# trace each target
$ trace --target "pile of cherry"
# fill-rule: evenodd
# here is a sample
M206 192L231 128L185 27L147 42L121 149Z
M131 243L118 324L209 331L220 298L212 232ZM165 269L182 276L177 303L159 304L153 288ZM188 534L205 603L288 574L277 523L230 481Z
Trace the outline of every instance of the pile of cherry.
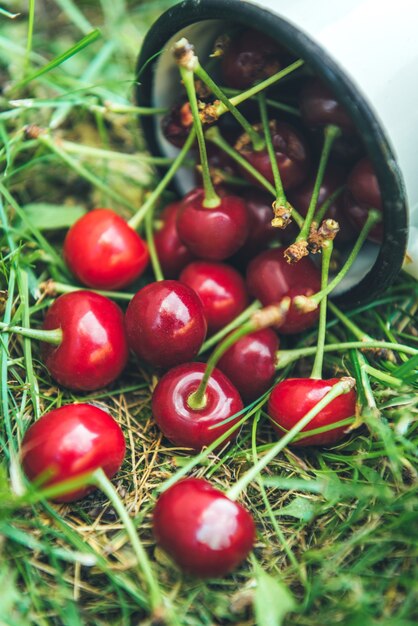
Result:
M315 325L326 306L329 262L335 233L346 247L367 222L370 208L382 209L377 181L350 119L331 92L315 78L304 78L286 83L294 94L296 84L300 104L295 126L286 121L289 115L270 105L263 88L245 101L245 107L229 111L210 82L205 88L205 75L190 43L181 40L174 50L187 96L162 121L167 138L182 149L165 179L167 184L187 154L198 145L203 185L195 188L182 199L165 207L154 222L152 202L147 212L151 233L147 244L136 231L139 225L135 215L128 223L111 209L93 209L70 228L64 243L64 259L75 278L86 287L57 297L39 330L1 326L5 332L18 332L42 341L42 359L56 383L75 391L92 391L108 385L124 371L130 352L161 375L152 397L152 415L163 434L172 444L198 452L216 442L220 447L237 436L247 404L265 399L270 419L278 434L277 445L225 495L205 481L191 478L181 480L160 495L154 513L155 538L184 570L200 576L219 576L231 571L247 556L256 538L252 516L235 500L246 485L285 445L332 445L346 435L346 426L331 427L355 415L356 396L352 379L322 379L320 357L311 378L290 378L275 384L280 335L299 333ZM110 479L121 467L126 449L122 429L107 412L89 404L72 404L49 412L28 429L22 443L22 464L27 477L45 488L100 470ZM217 43L215 61L211 61L230 93L241 94L278 74L291 59L276 43L255 31L243 30ZM125 315L113 301L94 290L121 290L145 274L151 258L156 280L141 288L130 301ZM229 326L206 364L197 360L206 338ZM92 491L92 484L65 490L54 499L70 503ZM373 241L381 241L382 230L379 224L365 232ZM326 315L322 317L317 350L322 356ZM318 149L318 139L333 129L332 139ZM230 145L239 160L221 150L222 142ZM314 217L329 200L319 224ZM320 429L320 433L304 436L300 432ZM322 266L311 256L322 252Z

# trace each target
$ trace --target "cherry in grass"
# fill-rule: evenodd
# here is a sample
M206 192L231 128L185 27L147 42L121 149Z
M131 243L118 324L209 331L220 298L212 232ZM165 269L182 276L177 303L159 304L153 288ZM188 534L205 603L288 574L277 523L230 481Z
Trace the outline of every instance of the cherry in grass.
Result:
M296 295L312 295L320 290L321 282L320 271L308 256L303 258L296 264L289 266L284 255L284 248L272 248L261 253L252 260L247 268L246 283L249 294L259 300L264 306L280 302L284 297L288 296L293 299ZM292 303L284 323L280 328L280 334L291 334L300 332L314 325L318 318L319 313L317 309L309 312L302 312Z
M365 223L370 209L372 207L382 212L382 199L380 190L376 175L372 164L369 158L362 158L355 166L348 176L347 185L347 193L345 197L345 207L350 220L357 230L361 230ZM383 221L380 221L369 233L368 238L377 243L381 243L383 239Z
M161 228L154 233L154 241L161 268L165 278L170 279L176 279L184 268L192 261L195 260L193 256L180 239L178 235L176 225L177 213L180 206L180 202L173 202L165 207L161 215L162 224Z
M112 478L121 467L125 454L125 440L120 426L108 413L95 406L81 403L67 405L45 414L27 430L22 441L21 458L24 471L30 481L40 480L42 487L48 487L67 480L73 479L101 468L108 478ZM71 502L86 496L95 487L90 486L80 488L54 498L58 502Z
M89 212L79 219L69 230L65 238L63 252L65 260L70 270L81 283L92 288L110 290L120 289L132 283L143 273L147 266L149 258L147 245L129 224L111 209L101 208Z
M215 332L229 323L245 309L248 303L248 298L244 280L237 270L223 263L204 261L195 261L186 266L180 276L180 281L192 288L198 295L202 302L204 314L207 322L209 334Z
M245 508L228 497L204 479L188 478L173 485L159 497L153 515L153 531L158 544L171 556L179 567L187 573L200 578L218 577L225 576L243 562L253 547L255 540L255 526L252 516Z
M66 388L77 391L92 391L106 386L120 375L126 364L128 357L128 350L123 313L115 303L101 295L90 291L79 290L59 296L47 311L42 329L35 329L10 326L2 322L0 324L0 331L14 333L41 341L41 357L54 380Z
M188 286L176 280L164 280L147 285L139 290L130 302L126 314L126 327L129 345L136 355L147 363L158 368L168 368L192 360L198 353L206 335L207 326L201 302L197 294Z

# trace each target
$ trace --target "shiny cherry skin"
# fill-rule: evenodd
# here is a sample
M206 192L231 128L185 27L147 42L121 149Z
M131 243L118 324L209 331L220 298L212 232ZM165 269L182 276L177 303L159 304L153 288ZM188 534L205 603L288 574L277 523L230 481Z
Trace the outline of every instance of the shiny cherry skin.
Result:
M158 544L167 552L184 572L201 578L223 577L242 563L253 547L255 540L255 526L252 516L244 507L230 499L204 479L188 478L176 483L159 497L153 515L153 531Z
M347 216L344 205L343 194L340 194L327 211L325 218L329 218L337 221L341 227L337 237L339 243L352 241L355 236L355 231L350 221ZM345 173L343 169L333 166L329 166L326 171L320 189L317 207L320 208L323 204L337 189L345 184ZM288 201L304 216L306 216L314 187L316 175L309 177L302 185L288 194ZM293 222L284 232L294 240L297 233L297 228L292 228Z
M163 223L162 227L154 234L154 240L157 253L164 276L168 279L177 279L180 273L194 258L193 256L180 239L178 235L176 226L177 212L180 206L180 202L174 202L166 206L161 216Z
M43 325L44 330L61 329L63 334L62 342L57 346L44 342L40 345L42 359L53 378L61 385L70 389L80 391L92 391L106 386L119 376L127 363L128 350L123 313L115 303L102 295L88 291L80 290L59 296L48 310Z
M69 230L64 242L63 254L68 267L77 279L83 284L92 288L111 290L120 289L130 284L140 276L146 269L149 258L147 245L135 231L129 226L125 220L110 209L96 209L89 212L79 219Z
M312 127L325 126L331 124L338 126L347 134L353 134L355 130L355 126L349 115L337 99L330 89L317 78L314 78L309 80L302 90L300 96L300 109L303 121L307 126Z
M204 363L195 362L182 364L168 371L160 380L154 391L152 401L152 411L155 421L166 438L177 446L186 447L198 452L205 446L209 445L239 421L239 417L217 428L211 428L237 413L243 409L243 403L237 390L224 374L215 368L209 380L206 392L206 405L201 409L193 409L188 402L189 396L196 391L203 376L206 367ZM236 432L229 437L228 441L236 437Z
M190 361L197 355L205 338L207 327L201 302L197 294L189 286L174 280L164 280L147 285L139 290L129 304L125 319L129 346L140 359L157 368L169 368L184 362Z
M108 478L112 478L121 467L125 454L125 440L120 426L108 413L97 407L87 404L70 404L54 410L44 415L27 430L22 442L21 455L24 472L31 482L44 477L43 487L50 486L66 480L74 479L81 475L101 468ZM81 488L55 498L56 502L70 502L80 499L95 488L90 486Z
M245 309L248 303L248 298L244 280L237 270L223 263L204 261L195 261L187 266L180 275L180 281L192 288L198 295L202 302L204 314L207 322L209 333L213 333L222 328L231 321Z
M241 338L225 352L218 363L218 368L228 377L238 390L245 403L250 403L258 398L270 388L274 381L276 374L275 364L277 352L279 348L279 340L276 333L270 329L262 329Z
M308 173L310 165L310 160L308 148L306 141L298 131L290 125L284 122L278 122L273 119L271 130L273 145L275 150L276 158L284 190L288 191L300 185L305 179ZM241 155L259 172L272 184L274 184L273 174L270 159L266 148L255 152L251 144L246 143L240 150ZM260 185L246 170L242 170L243 175L254 184Z
M261 253L251 261L247 269L246 282L249 294L260 300L263 306L280 302L286 296L293 298L298 295L312 295L320 290L320 271L309 257L304 257L297 263L293 265L288 264L284 257L284 248L274 248ZM291 334L300 332L314 325L318 319L319 311L315 310L308 313L304 313L297 309L292 302L284 323L279 330L279 334Z
M367 218L369 208L374 208L380 211L383 209L380 189L373 166L369 158L362 158L355 166L349 175L347 182L347 188L348 192L345 197L346 201L346 208L349 218L357 230L361 230ZM381 243L383 239L383 223L381 220L371 231L368 238L377 243Z
M268 415L273 419L273 424L278 432L282 434L289 430L323 398L340 379L334 378L326 380L306 378L295 378L285 380L277 384L272 391L268 404ZM339 396L330 402L301 432L308 431L331 425L344 419L355 416L356 407L356 392L352 390L346 394ZM304 447L313 445L320 446L329 446L338 442L346 434L347 426L340 426L326 432L306 437L291 444L296 447Z
M180 238L190 251L197 257L217 261L223 260L233 255L243 244L248 236L249 228L249 223L247 207L242 199L237 196L227 195L221 196L219 205L214 208L207 208L203 207L204 193L203 189L198 189L188 195L187 200L183 202L177 217L177 229Z
M249 88L256 82L266 79L279 71L282 66L283 51L277 43L263 33L252 29L246 29L236 34L228 44L222 58L221 69L225 84L230 87L241 90Z

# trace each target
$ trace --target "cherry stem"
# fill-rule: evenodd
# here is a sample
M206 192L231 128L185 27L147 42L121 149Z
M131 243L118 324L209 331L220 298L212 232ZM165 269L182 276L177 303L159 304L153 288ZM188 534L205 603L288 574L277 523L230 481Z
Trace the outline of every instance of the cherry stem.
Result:
M305 241L309 235L310 227L314 217L319 195L330 153L332 146L336 138L341 134L341 130L336 125L327 125L324 130L324 141L316 178L310 202L303 226L299 234L296 239L296 242Z
M328 306L332 312L359 341L373 341L372 337L366 333L365 333L351 320L331 301L329 301Z
M355 379L348 377L344 377L330 389L328 393L279 440L270 450L227 491L226 495L232 500L236 500L242 491L246 489L248 486L259 474L294 438L301 431L327 406L336 398L351 391L355 384Z
M322 372L324 353L324 349L326 337L327 305L327 298L326 296L321 300L320 307L320 311L318 329L317 350L311 374L311 378L318 379L322 379ZM333 248L333 240L328 240L323 243L322 254L321 277L321 289L325 290L327 286L328 282L330 264Z
M340 195L344 189L344 186L341 186L334 191L322 204L316 213L313 219L317 224L320 224L324 218L325 215L334 202Z
M51 330L42 330L10 325L4 322L0 322L0 333L12 333L20 335L24 337L41 341L55 345L60 345L63 339L63 333L60 328Z
M153 611L160 609L163 605L163 597L157 580L152 569L148 556L138 536L133 522L121 500L115 488L101 468L93 473L92 478L94 483L107 497L118 514L122 522L129 537L140 567L148 586L150 597L150 604Z
M142 206L128 221L129 226L135 230L138 228L147 212L154 206L162 193L166 188L183 163L195 139L196 133L194 128L192 128L182 148L175 158L172 164L153 191L149 195Z
M379 349L385 349L399 352L414 356L418 354L418 350L409 346L401 344L383 341L371 340L363 341L341 342L339 343L324 345L324 353L344 351L352 349L368 350ZM276 356L276 369L284 369L293 363L303 357L315 355L317 350L316 346L291 350L280 350Z
M209 358L201 381L196 391L191 394L187 401L190 407L194 410L200 410L204 408L206 404L206 391L209 380L217 364L226 351L241 338L258 330L272 326L279 327L285 320L291 303L290 298L284 297L276 306L275 304L267 306L253 313L249 321L244 324L229 335L217 346Z
M189 101L199 148L200 159L201 163L204 194L204 199L202 203L205 208L215 208L219 206L221 201L215 190L211 179L205 141L202 123L200 118L195 88L193 71L185 68L180 65L179 68L183 83L186 89Z
M151 263L156 281L160 281L164 280L164 277L155 244L153 230L153 224L154 206L152 206L145 216L145 232Z
M216 344L222 339L229 333L234 330L248 320L254 312L258 310L262 307L261 303L256 299L254 302L228 324L215 334L206 341L202 346L198 354L200 355L209 350L212 346Z
M277 101L272 99L266 99L267 106L281 110L293 115L300 117L301 115L300 110L297 108L282 102ZM222 91L229 97L235 96L240 94L241 92L240 90L227 87L221 86Z
M78 286L70 285L52 280L49 280L40 284L41 291L52 296L59 294L72 293L78 291L83 288ZM130 301L133 297L134 294L119 292L88 289L91 291L115 300Z
M265 94L260 93L258 97L261 120L265 136L266 146L270 160L274 180L276 195L275 203L279 206L288 208L288 202L284 190L273 144L270 129Z
M355 260L360 250L370 231L381 219L381 213L375 209L370 209L367 219L354 246L353 247L346 261L341 269L325 288L313 295L305 299L311 303L320 304L323 298L327 297L345 277ZM299 297L295 297L296 303ZM303 296L299 298L304 298Z
M254 178L275 198L276 196L276 191L274 186L235 149L231 147L228 143L222 136L218 128L213 126L205 131L205 135L208 140L218 147L230 157L239 165L244 169ZM293 207L292 209L292 216L299 227L302 227L304 219Z
M242 114L231 102L227 96L222 90L214 81L202 66L198 60L193 70L197 77L200 78L228 110L241 126L248 135L250 137L254 150L258 151L263 149L265 145L264 141L246 118Z

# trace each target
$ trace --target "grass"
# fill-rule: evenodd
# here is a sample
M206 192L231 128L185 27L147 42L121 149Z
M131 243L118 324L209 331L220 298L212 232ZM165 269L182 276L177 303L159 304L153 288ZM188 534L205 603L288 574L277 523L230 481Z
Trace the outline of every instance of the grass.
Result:
M251 485L241 499L257 519L258 537L253 557L236 572L222 580L202 582L183 576L153 541L150 526L153 503L162 484L183 472L206 477L224 491L272 445L274 437L265 414L256 405L244 421L237 441L218 452L191 457L163 441L150 416L150 397L156 376L132 362L123 378L106 390L78 395L55 387L39 359L39 347L19 338L0 334L0 428L0 624L9 626L162 624L148 613L149 599L125 529L106 497L98 492L73 505L53 505L27 492L19 467L18 450L23 433L36 416L72 401L93 401L109 409L123 427L129 449L125 463L114 483L153 563L162 590L180 625L199 626L219 624L317 626L326 624L411 626L416 623L417 503L417 358L398 353L396 362L355 350L325 356L326 373L355 375L362 406L358 429L333 449L285 450ZM0 99L0 224L0 308L4 322L37 326L52 297L39 286L46 280L71 281L59 255L64 229L84 210L109 203L127 218L158 180L137 126L137 113L131 99L135 60L141 40L152 21L173 2L36 0L6 4L0 15L0 73L3 89ZM394 286L377 301L348 312L349 319L373 337L418 348L418 284L403 274ZM348 326L330 314L327 341L351 341L355 338ZM24 133L29 124L49 129L46 143ZM313 360L302 359L291 369L296 375L308 372ZM315 332L305 335L303 343L315 344Z

